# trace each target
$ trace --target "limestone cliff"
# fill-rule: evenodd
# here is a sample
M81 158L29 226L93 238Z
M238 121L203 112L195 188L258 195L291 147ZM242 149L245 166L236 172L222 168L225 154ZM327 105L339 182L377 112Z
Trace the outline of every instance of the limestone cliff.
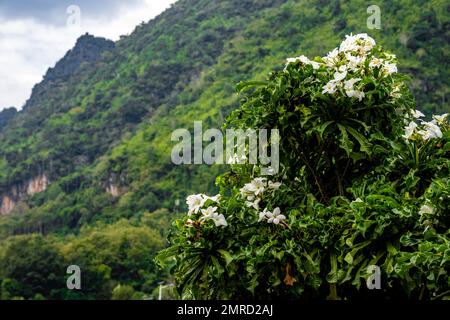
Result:
M43 174L29 180L24 184L16 185L12 187L8 193L0 196L1 201L0 204L0 215L6 215L11 213L16 207L19 202L23 200L28 196L41 192L45 191L50 183L48 177L44 174Z

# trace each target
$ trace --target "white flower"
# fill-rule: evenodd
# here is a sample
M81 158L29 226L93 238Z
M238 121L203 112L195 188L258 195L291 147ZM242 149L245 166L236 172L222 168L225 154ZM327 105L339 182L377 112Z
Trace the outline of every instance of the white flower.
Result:
M383 67L383 72L388 75L393 74L391 73L396 73L398 71L395 63L385 63Z
M243 197L247 197L258 196L258 195L263 193L265 189L266 183L266 179L264 178L255 178L249 183L245 184L243 188L240 189L241 194ZM251 200L253 199L249 199L247 200Z
M203 195L203 196L205 200L205 201L210 200L217 203L220 201L221 197L221 195L219 194L216 195L211 197L206 195Z
M287 65L291 63L294 63L298 61L302 62L304 64L309 64L310 62L310 60L304 55L300 55L302 56L292 58L288 58L287 61Z
M369 64L369 67L374 68L374 67L378 67L382 66L383 62L383 59L378 58L376 57L372 57L372 59Z
M345 65L341 65L338 69L338 71L343 72L347 71L347 66Z
M223 214L218 214L217 212L218 208L210 206L206 209L202 209L201 211L203 215L200 219L200 221L211 220L214 222L216 227L221 226L227 226L227 223L225 218Z
M267 222L269 223L278 224L282 221L286 219L287 218L283 215L282 215L279 207L278 207L274 209L274 210L270 215Z
M416 129L418 126L415 122L411 121L405 129L405 133L402 137L406 139L406 140L410 139L413 134L414 134Z
M365 93L361 91L355 90L347 90L346 93L348 97L353 97L358 99L358 101L360 101L365 97Z
M335 49L328 53L328 55L322 58L326 65L331 68L332 67L338 62L338 59L337 59L339 52L338 48L335 48Z
M349 70L354 70L365 61L365 57L357 56L355 56L350 53L346 53L345 55L348 61L347 66Z
M259 213L259 217L258 222L262 221L265 218L267 218L271 217L272 213L265 208L262 212Z
M250 183L246 184L240 189L241 196L245 198L245 197L250 201L254 199L254 193Z
M189 216L193 214L198 212L204 204L206 200L205 199L203 194L198 194L196 195L191 195L186 198L186 202L189 208L188 214Z
M333 81L329 81L323 88L322 94L323 94L327 93L332 94L336 92L336 83L332 80Z
M266 214L263 210L263 212L259 212L259 217L258 222L262 221L266 216Z
M326 58L333 59L334 59L338 56L339 52L338 48L336 48L334 49L327 54Z
M281 182L275 182L269 181L268 184L268 188L274 190L278 190L282 184Z
M346 39L340 44L339 50L340 52L357 51L359 48L358 44L356 42L357 38L355 36L351 35L346 35Z
M300 55L302 56L297 57L298 60L304 64L309 64L310 62L309 58L308 58L304 55Z
M298 61L305 65L310 65L314 68L312 69L319 69L322 64L318 62L312 61L307 57L305 55L301 55L301 56L293 58L289 58L288 57L286 66L290 64L290 63L294 63Z
M412 113L412 116L417 119L418 119L425 116L423 113L418 110L414 110Z
M344 89L347 90L353 90L353 87L355 83L361 80L361 78L353 78L344 82Z
M340 81L344 79L347 75L347 71L345 70L344 70L341 72L338 71L334 73L334 81Z
M365 96L365 93L361 91L357 91L355 95L355 97L359 100L357 101L361 101Z
M245 203L247 207L251 207L257 210L259 210L259 204L261 200L261 198L260 200L259 198L254 201L246 201Z
M310 61L310 66L311 64L314 70L319 69L322 64L318 62L312 61Z
M223 226L225 226L224 227L228 225L226 220L223 214L219 214L215 212L216 213L213 213L211 217L208 218L210 219L214 222L216 227Z
M369 52L376 44L375 40L366 34L360 34L360 37L364 39L363 46L363 48L365 52Z
M400 86L395 86L390 94L390 96L397 99L401 97L402 96L400 92Z
M341 52L355 51L359 52L363 54L371 50L376 44L375 40L366 34L364 32L363 34L351 35L346 35L346 39L341 43L339 50Z
M365 96L364 92L356 90L353 87L355 83L361 80L360 78L354 78L344 82L344 88L348 97L354 97L361 101Z
M449 114L447 113L440 115L433 115L433 119L436 121L438 122L436 123L442 124L446 122L446 118L447 118Z
M433 138L432 134L430 134L432 133L426 130L419 130L418 133L422 138L422 139L426 141L432 138Z
M290 64L291 63L295 63L297 60L297 58L287 58L286 61L287 62L286 65Z
M420 215L427 214L433 214L435 209L433 209L435 208L429 205L422 205L419 212Z
M201 209L201 211L204 216L204 218L208 218L212 217L217 210L219 208L210 206L206 209Z
M269 223L278 224L282 221L286 219L287 218L283 215L282 215L279 207L277 207L271 212L266 208L261 212L259 213L259 217L258 222L263 221L261 220L267 219L268 224Z
M424 122L423 125L425 126L426 130L421 130L418 132L422 137L424 140L428 140L434 138L442 138L442 133L439 127L433 122Z
M264 192L266 184L266 179L264 178L256 178L251 182L251 186L256 196Z

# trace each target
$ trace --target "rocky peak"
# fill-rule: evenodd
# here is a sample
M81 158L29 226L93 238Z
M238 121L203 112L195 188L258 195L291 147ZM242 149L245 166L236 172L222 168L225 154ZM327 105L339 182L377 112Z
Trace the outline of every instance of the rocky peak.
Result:
M82 63L87 62L95 62L105 50L111 50L115 47L115 43L113 41L103 38L95 37L87 33L78 39L73 49L69 50L66 54L54 67L49 69L44 77L44 81L51 81L60 79L65 80L76 72Z
M59 60L53 68L49 68L41 82L34 86L30 99L25 103L24 110L33 106L39 104L40 97L44 96L47 90L60 81L65 81L79 71L83 63L95 63L99 58L103 52L115 49L115 44L113 41L99 37L95 37L86 33L78 39L74 47L66 53L66 55L60 60Z

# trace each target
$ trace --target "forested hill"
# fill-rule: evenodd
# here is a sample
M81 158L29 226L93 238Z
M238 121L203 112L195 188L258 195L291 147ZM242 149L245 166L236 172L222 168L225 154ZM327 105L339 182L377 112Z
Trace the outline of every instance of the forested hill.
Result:
M109 298L118 283L126 284L141 292L151 293L160 278L152 263L153 251L163 246L170 214L179 211L184 198L191 190L213 192L215 177L221 168L207 165L175 166L170 160L171 147L170 133L177 128L193 128L193 120L202 120L205 127L220 127L224 119L239 103L233 86L241 80L264 79L271 69L283 68L285 58L302 54L313 56L335 47L346 34L366 32L398 56L400 70L411 76L410 84L421 110L438 113L448 111L449 79L448 63L449 9L447 1L379 1L381 12L381 30L367 28L367 1L346 1L230 0L225 1L181 0L152 21L138 26L133 33L114 43L87 35L81 37L73 49L37 84L23 111L0 114L0 281L11 280L15 288L7 294L31 298L38 293L46 297L67 298L71 294L58 287L63 274L58 273L60 267L70 262L82 265L92 279L92 290L81 295ZM50 281L46 270L32 270L33 258L39 260L42 255L52 256L45 268L55 272ZM15 272L20 266L31 272L31 280ZM93 243L103 243L100 250Z

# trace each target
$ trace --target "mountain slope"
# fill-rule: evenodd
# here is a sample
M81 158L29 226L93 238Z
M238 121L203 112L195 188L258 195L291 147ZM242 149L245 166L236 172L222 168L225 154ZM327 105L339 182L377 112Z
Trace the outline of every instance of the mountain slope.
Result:
M214 64L226 41L239 31L238 26L243 25L246 15L235 15L235 12L246 12L249 16L254 14L252 9L276 4L269 1L261 2L253 7L247 2L209 3L200 1L191 6L182 1L175 6L171 12L162 15L147 25L139 26L133 35L119 42L115 49L103 54L103 59L88 62L69 78L53 76L67 73L62 70L71 58L70 54L47 75L43 84L38 85L24 110L1 136L1 157L8 165L4 165L0 179L0 194L9 194L14 187L45 172L51 181L81 170L107 151L124 133L129 132L145 117L149 118L155 110L166 104L176 105L180 91L207 67ZM215 18L213 13L221 10L229 15L201 22L201 16L211 16ZM41 90L49 80L53 90ZM81 39L77 46L85 46L86 42ZM74 48L73 53L86 50ZM38 104L40 108L33 108L33 104ZM190 30L191 35L187 36L186 30ZM201 47L197 43L207 43Z
M73 255L71 243L92 241L91 235L106 224L118 229L127 224L120 219L127 219L133 228L144 225L156 228L164 234L171 212L180 212L182 200L190 190L214 192L214 178L222 167L201 165L176 166L170 161L171 148L170 133L177 128L193 129L193 121L203 120L204 127L220 127L224 119L239 103L233 87L238 81L253 79L263 80L270 69L282 68L286 57L304 54L312 56L334 47L345 34L367 32L383 45L397 54L400 69L411 76L410 84L421 109L440 112L448 111L448 58L448 17L446 1L423 2L387 1L380 5L382 12L382 30L367 30L367 6L364 1L229 1L181 0L151 22L138 26L132 34L113 44L105 40L84 36L70 53L47 74L44 81L36 87L26 107L0 130L0 212L6 216L0 218L0 238L12 243L18 234L40 233L67 258ZM117 280L120 267L106 259L87 263L92 270L103 264L111 268ZM144 287L138 276L133 279L122 279L142 291L148 291L153 286ZM61 249L60 242L70 243Z
M14 118L17 113L17 110L13 107L9 108L7 108L0 111L0 131Z

